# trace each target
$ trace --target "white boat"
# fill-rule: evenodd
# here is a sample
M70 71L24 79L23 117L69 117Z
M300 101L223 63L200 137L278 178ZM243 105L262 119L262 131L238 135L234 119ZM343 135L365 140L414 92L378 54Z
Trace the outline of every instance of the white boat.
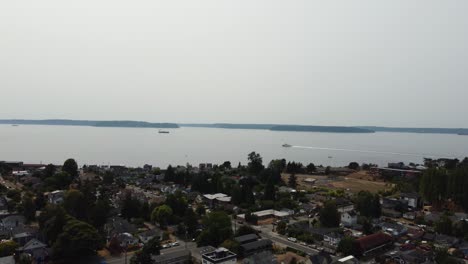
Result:
M288 148L293 146L289 144L288 144L283 144L282 147L287 147Z

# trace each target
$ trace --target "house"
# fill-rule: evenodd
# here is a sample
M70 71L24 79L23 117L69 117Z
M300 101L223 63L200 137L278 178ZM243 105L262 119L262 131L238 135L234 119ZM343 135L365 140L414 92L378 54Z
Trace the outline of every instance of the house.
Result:
M114 237L119 234L125 233L129 233L132 234L137 232L137 228L126 220L122 218L118 217L116 217L108 220L104 227L105 233L106 231L108 241L113 237Z
M234 238L234 240L240 244L240 245L256 241L260 238L255 234L248 234L246 235L239 236Z
M160 255L152 255L151 258L154 264L187 264L191 262L191 253L189 250L186 249L173 252L168 253L164 253Z
M332 264L333 262L333 260L330 254L324 252L320 252L309 257L309 261L310 259L311 264Z
M393 236L394 237L400 237L407 234L408 230L404 225L396 223L384 222L383 222L379 224L379 225L383 231Z
M344 236L336 232L330 232L332 233L325 234L323 237L323 242L333 247L337 247L343 237Z
M386 208L382 208L381 211L382 215L385 216L392 218L400 218L402 217L402 213L393 209Z
M392 245L393 241L392 237L390 235L380 232L378 233L377 233L366 236L356 239L356 244L359 251L361 255L366 256L367 256L387 247L391 245Z
M347 199L341 198L337 198L336 200L335 198L335 202L338 212L343 213L352 211L356 208L354 208L354 203Z
M7 200L4 196L0 196L0 211L3 211L8 210L8 205Z
M422 201L421 196L417 193L401 193L400 196L401 199L407 202L407 206L410 208L414 209L421 208L422 206Z
M281 186L278 188L278 192L281 193L293 193L298 192L294 189L286 186Z
M272 251L272 241L268 239L261 239L256 241L243 244L240 247L240 251L242 256L245 257L253 255L261 252L268 251Z
M145 244L152 239L155 238L158 240L161 240L162 234L160 230L156 229L151 229L138 234L138 239L139 237L140 242Z
M34 238L29 241L22 247L18 248L17 251L19 254L26 253L24 254L29 254L33 258L36 263L41 263L46 261L49 257L49 250L45 244L38 240Z
M272 219L271 218L279 220L281 220L285 219L290 216L290 213L289 212L273 210L274 209L267 209L269 210L258 211L251 214L258 216L258 220ZM240 214L236 216L238 220L243 221L245 220L245 214Z
M25 217L21 215L10 215L0 220L0 228L5 229L11 230L12 229L21 226L23 226L26 221Z
M235 264L237 261L237 255L234 253L230 251L225 248L220 247L220 248L213 250L215 251L204 253L202 256L203 262L201 263L206 264Z
M266 251L271 251L272 249L272 241L268 239L261 239L255 234L246 234L248 235L238 236L240 237L235 237L234 240L240 244L240 252L242 257L250 256L254 254Z
M200 264L203 262L202 255L206 253L212 252L216 250L216 248L212 246L201 246L203 247L199 247L194 250L191 251L192 255L192 259L194 263Z
M56 190L56 191L45 193L46 198L49 203L54 204L59 204L63 202L64 198L64 191L62 190Z
M13 241L15 241L18 245L23 246L32 239L37 237L35 235L29 232L23 232L21 233L20 233L13 235Z
M209 208L214 208L219 204L229 204L231 201L231 197L225 194L221 193L217 193L215 194L207 194L203 195L203 201L207 204Z
M454 246L459 242L458 238L446 235L440 234L436 234L434 240L434 247L437 249L446 249L450 248Z
M119 243L120 247L125 248L131 247L138 246L139 242L139 240L131 234L129 233L120 233L115 235L116 238Z
M352 227L356 225L357 223L358 217L356 212L354 211L348 211L350 212L345 212L341 214L341 223L346 227Z

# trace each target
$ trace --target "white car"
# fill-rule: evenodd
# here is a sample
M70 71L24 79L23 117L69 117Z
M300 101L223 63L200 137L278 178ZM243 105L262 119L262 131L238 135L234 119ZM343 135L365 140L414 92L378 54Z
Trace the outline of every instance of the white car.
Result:
M179 246L180 245L179 242L175 241L177 242L174 242L170 244L172 247Z
M171 247L171 244L165 244L161 246L163 247L161 248L166 249Z
M293 237L288 237L287 239L292 242L297 242L297 239Z

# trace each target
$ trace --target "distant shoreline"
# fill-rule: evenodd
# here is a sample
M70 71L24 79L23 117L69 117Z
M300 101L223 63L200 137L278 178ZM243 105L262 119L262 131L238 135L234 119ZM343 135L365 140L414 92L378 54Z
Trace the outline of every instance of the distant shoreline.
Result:
M112 127L143 128L169 128L192 127L214 128L233 129L248 129L293 132L311 132L334 133L368 133L383 132L406 133L435 134L443 134L468 135L468 128L414 128L392 127L364 126L322 126L300 125L263 124L242 124L220 123L207 124L173 123L154 123L142 121L129 121L127 120L107 121L78 120L58 119L33 120L25 119L0 119L0 124L21 125L47 125L70 126Z

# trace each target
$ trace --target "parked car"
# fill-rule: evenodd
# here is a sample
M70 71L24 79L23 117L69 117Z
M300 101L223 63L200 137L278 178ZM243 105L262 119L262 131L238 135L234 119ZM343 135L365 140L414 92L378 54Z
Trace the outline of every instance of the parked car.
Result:
M163 247L161 248L166 249L171 247L171 244L165 244L161 246Z
M171 247L179 246L180 245L179 242L176 241L170 244Z
M297 239L293 237L288 237L287 239L292 242L297 242Z

